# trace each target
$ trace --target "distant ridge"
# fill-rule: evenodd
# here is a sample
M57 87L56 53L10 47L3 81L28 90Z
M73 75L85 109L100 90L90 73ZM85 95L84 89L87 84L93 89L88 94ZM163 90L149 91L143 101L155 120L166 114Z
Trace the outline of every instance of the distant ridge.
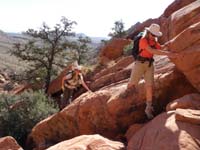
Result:
M22 33L9 32L5 32L1 30L0 31L0 64L0 69L13 70L13 71L22 70L25 68L24 64L18 61L16 57L12 56L8 53L11 48L12 48L14 43L24 43L29 40L29 37L26 35ZM105 37L87 37L91 38L92 42L90 45L91 49L92 48L90 52L89 53L90 55L95 57L97 55L99 48L101 45L101 41L103 40L107 40L107 38ZM78 40L76 39L80 36L88 36L83 33L79 33L75 35L77 36L71 38L71 40Z

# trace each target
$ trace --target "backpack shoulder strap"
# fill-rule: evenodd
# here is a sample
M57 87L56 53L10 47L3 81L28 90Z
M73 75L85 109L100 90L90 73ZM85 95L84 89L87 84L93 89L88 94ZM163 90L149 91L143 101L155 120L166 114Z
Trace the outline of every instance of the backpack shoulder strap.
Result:
M73 70L69 70L66 74L67 75L65 75L67 80L69 80L73 79L75 72Z

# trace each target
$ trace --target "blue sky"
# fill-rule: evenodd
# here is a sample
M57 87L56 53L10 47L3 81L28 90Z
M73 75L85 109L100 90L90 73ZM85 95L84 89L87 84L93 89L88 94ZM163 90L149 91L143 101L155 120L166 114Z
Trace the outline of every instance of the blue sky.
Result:
M52 26L59 22L62 15L69 19L78 23L74 28L75 33L84 33L89 36L106 37L111 30L114 25L114 21L122 20L125 25L125 29L127 29L132 25L139 21L142 22L149 18L156 18L160 16L164 11L167 6L175 0L0 0L0 17L1 21L0 26L0 30L7 32L20 32L25 31L29 28L39 29L44 21L46 23L50 26Z

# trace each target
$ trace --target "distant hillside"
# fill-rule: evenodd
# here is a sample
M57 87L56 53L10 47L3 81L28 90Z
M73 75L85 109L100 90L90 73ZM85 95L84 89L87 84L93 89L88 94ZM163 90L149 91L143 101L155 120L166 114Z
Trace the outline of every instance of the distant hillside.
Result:
M94 43L100 43L102 39L103 40L108 40L108 38L106 37L90 37L89 35L88 37L92 38L91 39L93 44ZM86 35L83 33L78 33L77 32L76 37L81 36L86 36L88 35Z
M26 41L27 41L27 37L26 39L23 35L16 33L17 34L10 33L6 33L2 31L0 31L0 68L1 70L5 70L7 72L11 72L9 71L15 72L22 71L25 66L24 64L19 62L16 57L12 56L10 56L8 52L12 47L14 43L18 43L18 42L22 43Z
M16 57L12 56L10 56L8 52L12 47L14 43L22 43L26 42L29 38L29 37L23 34L19 33L6 33L0 30L0 69L3 70L11 71L15 72L22 71L24 67L25 69L25 64L22 63L18 61ZM99 47L100 47L101 41L107 39L103 37L90 37L92 41L91 46L93 50L89 54L95 57L97 55ZM76 37L71 38L74 40L75 40L79 37L77 36L83 35L81 36L86 36L85 34L79 33L81 34L77 34Z
M94 48L98 48L100 45L102 40L108 40L108 38L104 37L92 37L88 36L91 40L92 41L91 46ZM87 35L83 33L77 33L75 37L72 38L76 40L77 39L78 39L79 36L86 37Z

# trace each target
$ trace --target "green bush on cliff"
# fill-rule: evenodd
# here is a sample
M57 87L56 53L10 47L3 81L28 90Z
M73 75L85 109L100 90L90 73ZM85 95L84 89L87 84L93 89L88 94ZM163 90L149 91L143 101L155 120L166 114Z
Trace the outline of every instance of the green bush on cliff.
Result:
M123 50L123 54L127 56L127 55L131 55L132 53L133 43L132 41L129 45L125 46Z
M37 123L50 115L58 111L58 109L52 104L53 100L48 99L45 95L44 92L38 91L40 92L36 92L28 91L30 92L25 92L20 95L12 95L4 94L0 95L0 136L5 136L9 135L12 136L23 146L28 134L29 134L31 130L34 126Z

